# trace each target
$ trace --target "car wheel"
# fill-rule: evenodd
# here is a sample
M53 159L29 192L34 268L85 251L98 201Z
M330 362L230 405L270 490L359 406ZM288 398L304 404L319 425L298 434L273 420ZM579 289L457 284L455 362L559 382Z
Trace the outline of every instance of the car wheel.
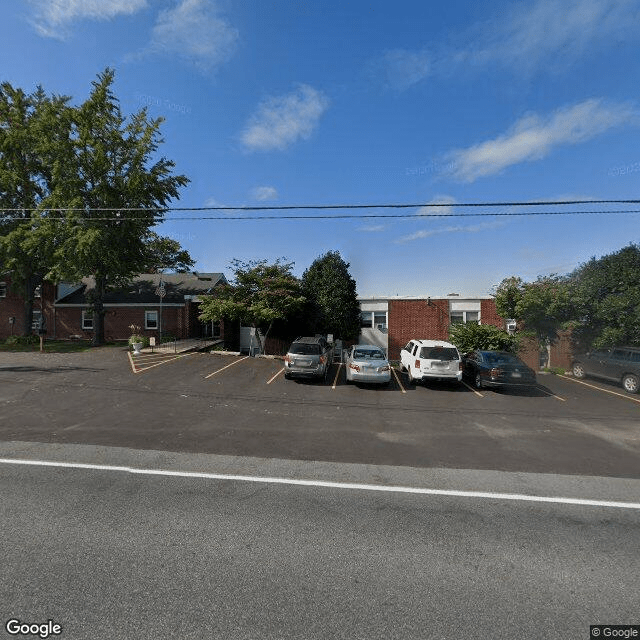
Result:
M291 375L285 372L284 374L284 378L287 380L291 380Z
M640 387L640 380L637 375L630 374L626 374L622 380L622 384L625 390L629 393L637 393Z
M482 389L483 386L480 372L477 372L475 376L475 388L478 389Z
M580 379L585 378L586 374L583 365L580 363L574 363L572 370L574 377Z

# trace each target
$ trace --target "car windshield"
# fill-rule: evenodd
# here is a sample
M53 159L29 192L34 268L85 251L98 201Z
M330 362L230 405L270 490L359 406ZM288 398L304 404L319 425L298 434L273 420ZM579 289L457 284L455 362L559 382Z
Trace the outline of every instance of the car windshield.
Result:
M293 343L290 349L289 353L297 355L321 355L321 348L319 344L299 343Z
M356 359L375 359L384 360L385 358L384 354L380 350L368 349L355 349L353 356Z
M436 346L434 347L423 347L420 352L420 358L424 359L449 361L458 359L458 353L455 348Z

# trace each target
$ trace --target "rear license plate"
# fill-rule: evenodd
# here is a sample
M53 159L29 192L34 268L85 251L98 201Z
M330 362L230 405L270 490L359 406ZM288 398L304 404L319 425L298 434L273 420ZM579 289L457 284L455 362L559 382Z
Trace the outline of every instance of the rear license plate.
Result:
M513 374L512 372L512 377L515 378L521 378L522 376L522 374L518 372L514 372Z

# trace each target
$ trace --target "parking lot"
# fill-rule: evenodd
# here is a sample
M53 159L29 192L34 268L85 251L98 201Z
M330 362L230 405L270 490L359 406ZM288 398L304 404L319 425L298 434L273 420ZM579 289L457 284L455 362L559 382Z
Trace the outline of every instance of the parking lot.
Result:
M553 375L540 375L535 389L479 392L464 384L451 383L409 384L406 375L396 369L388 387L345 384L344 367L334 363L326 382L284 380L281 360L201 353L149 358L131 358L124 349L110 348L75 354L4 354L0 368L0 439L86 443L137 448L342 462L630 477L640 478L640 396L629 396L616 386L590 380L582 382Z

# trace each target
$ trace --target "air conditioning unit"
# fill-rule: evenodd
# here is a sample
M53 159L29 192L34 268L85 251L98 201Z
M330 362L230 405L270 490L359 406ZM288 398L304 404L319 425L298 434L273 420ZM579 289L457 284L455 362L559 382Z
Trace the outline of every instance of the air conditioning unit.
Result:
M376 328L381 331L386 331L386 325L382 323L380 323L376 325Z
M514 320L507 320L506 325L506 329L508 333L512 335L515 334L516 330L516 321Z

